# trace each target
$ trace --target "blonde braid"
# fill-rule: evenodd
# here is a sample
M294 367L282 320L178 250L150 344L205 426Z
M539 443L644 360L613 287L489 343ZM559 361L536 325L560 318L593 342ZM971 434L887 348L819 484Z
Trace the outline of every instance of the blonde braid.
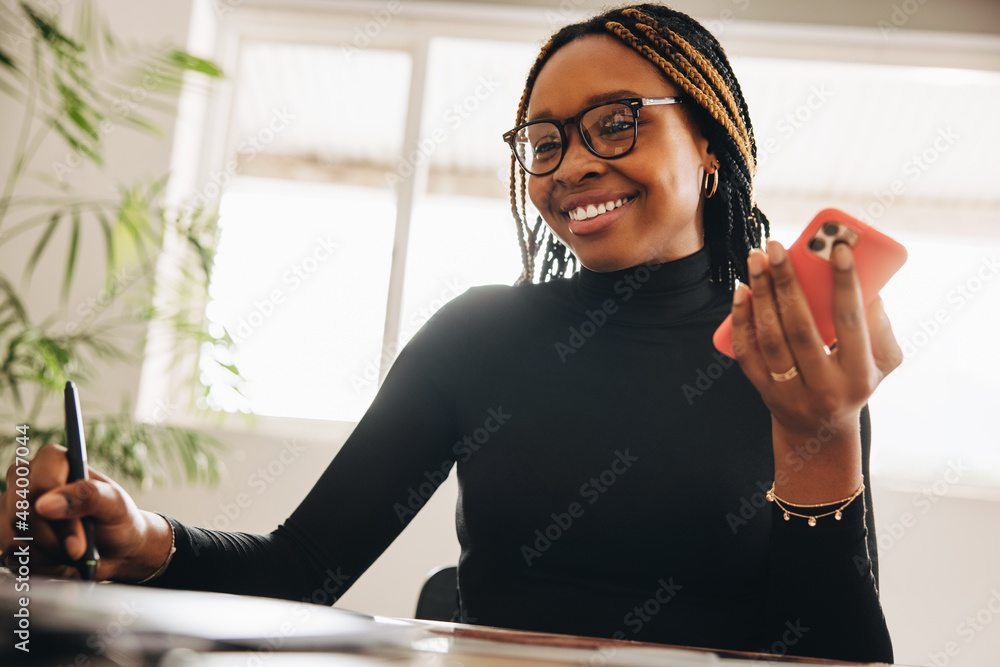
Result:
M728 114L720 102L710 96L677 70L675 66L647 45L642 44L638 38L622 24L615 22L606 23L608 29L639 53L656 64L678 85L690 96L699 102L701 106L709 112L716 121L720 123L735 140L740 151L749 164L753 161L752 155L744 142L735 139L739 134Z
M511 156L510 179L510 188L511 210L514 217L522 263L522 272L519 278L515 281L515 285L523 284L527 282L531 283L531 276L527 272L527 268L529 264L527 256L527 248L524 239L524 235L523 222L518 210L516 194L516 172L515 170L517 166L515 158Z
M747 128L731 90L713 65L683 37L669 28L662 28L656 19L643 13L639 9L627 8L622 13L635 19L637 27L643 30L649 39L656 44L663 46L668 53L676 51L660 36L664 34L671 38L684 52L689 60L694 62L701 70L707 74L713 85L713 90L721 93L731 116L735 120L740 132L739 137L733 137L738 143L748 136ZM648 21L650 25L642 24L640 20Z

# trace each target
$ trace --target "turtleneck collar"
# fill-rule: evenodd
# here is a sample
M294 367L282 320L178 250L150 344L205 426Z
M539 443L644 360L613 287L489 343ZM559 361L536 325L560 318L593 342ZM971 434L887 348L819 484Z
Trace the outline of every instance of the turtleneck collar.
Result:
M596 272L582 267L572 279L572 290L577 301L587 309L602 308L617 322L637 325L656 326L674 323L698 313L715 304L725 290L710 281L710 260L707 249L703 248L684 258L660 264L644 264L614 272Z

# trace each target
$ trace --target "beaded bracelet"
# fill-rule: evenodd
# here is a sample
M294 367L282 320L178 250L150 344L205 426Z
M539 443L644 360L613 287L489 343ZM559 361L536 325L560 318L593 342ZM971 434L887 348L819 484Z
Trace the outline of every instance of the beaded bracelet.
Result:
M766 494L766 499L776 504L783 512L784 521L789 521L791 516L805 518L810 527L814 527L817 523L817 519L832 515L838 521L842 519L842 511L864 491L864 482L858 489L850 496L840 500L824 503L807 505L791 503L777 497L774 491L774 483ZM790 510L787 506L798 508L809 508L826 507L832 505L841 505L836 509L825 513L814 515L802 514Z
M165 570L172 559L173 554L176 552L174 527L169 520L161 514L157 513L167 522L171 537L171 547L164 561L156 571L147 577L136 583L139 584L143 584L152 580L161 575Z

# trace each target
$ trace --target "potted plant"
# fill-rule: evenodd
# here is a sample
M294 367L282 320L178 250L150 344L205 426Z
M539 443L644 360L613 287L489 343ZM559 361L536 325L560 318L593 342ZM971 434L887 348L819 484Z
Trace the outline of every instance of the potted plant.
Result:
M155 320L169 324L177 359L186 359L197 378L197 349L200 344L232 345L227 333L221 341L208 334L203 315L214 255L218 219L215 210L172 205L165 199L165 181L108 184L114 196L96 196L73 186L72 173L81 165L105 166L105 138L118 126L149 134L161 132L147 114L170 108L191 72L203 82L223 76L217 65L172 46L127 45L112 34L87 3L79 4L76 29L66 30L61 20L22 1L18 6L0 5L0 26L9 39L0 44L0 92L18 102L22 115L12 163L0 196L0 254L13 241L31 247L22 276L14 276L0 263L0 410L10 431L0 433L0 462L3 471L13 459L21 424L28 425L31 445L63 441L62 391L67 379L99 391L101 365L137 360L147 323ZM126 399L117 413L84 415L90 462L122 481L146 486L169 479L214 483L220 442L194 429L135 420ZM104 289L70 312L67 301L78 269L82 239L90 233L101 236L104 255ZM39 320L24 295L40 264L50 271L61 262L60 308ZM36 165L39 146L54 135L67 146L66 161ZM169 285L156 284L155 260L166 243L178 259ZM68 238L65 255L55 253L56 239ZM225 366L238 386L240 372L233 366ZM134 350L122 345L127 338L140 342Z

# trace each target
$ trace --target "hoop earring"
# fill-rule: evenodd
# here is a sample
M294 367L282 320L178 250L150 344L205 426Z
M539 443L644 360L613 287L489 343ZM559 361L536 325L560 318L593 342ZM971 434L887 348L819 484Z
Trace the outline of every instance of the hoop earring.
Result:
M703 187L706 199L710 199L716 192L719 180L718 169L710 173L706 173L703 183ZM709 180L711 178L711 184L709 187Z

